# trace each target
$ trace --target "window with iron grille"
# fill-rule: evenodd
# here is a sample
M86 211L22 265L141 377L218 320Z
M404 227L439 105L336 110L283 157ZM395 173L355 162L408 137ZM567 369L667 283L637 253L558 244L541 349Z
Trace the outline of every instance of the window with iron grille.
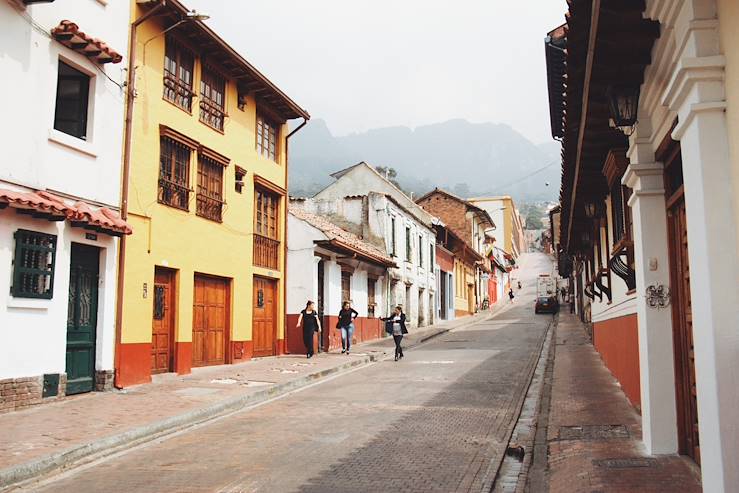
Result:
M59 60L54 125L54 129L83 140L87 140L88 102L89 96L90 76Z
M214 221L221 222L224 202L223 199L223 164L201 154L198 161L198 178L196 202L196 213L200 216Z
M256 148L258 153L262 156L277 162L277 139L279 135L279 132L275 123L266 119L262 115L257 116Z
M184 210L189 210L189 169L192 149L186 145L169 137L164 136L160 137L160 167L158 193L158 202Z
M220 131L224 131L225 107L225 78L214 70L208 67L203 67L200 88L200 121L211 127Z
M163 95L164 99L189 112L192 110L193 86L193 77L194 57L192 53L178 42L171 36L167 36L165 42L164 78L163 83Z
M15 297L52 299L53 292L54 267L57 237L53 235L20 229L15 232L15 252L13 264L13 284L10 292Z

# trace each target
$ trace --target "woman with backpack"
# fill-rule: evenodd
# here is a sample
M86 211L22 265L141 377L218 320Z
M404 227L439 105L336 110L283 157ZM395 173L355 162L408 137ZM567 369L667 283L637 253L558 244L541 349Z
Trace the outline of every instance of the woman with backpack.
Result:
M354 323L354 319L358 316L358 312L351 307L351 301L345 301L342 306L342 308L339 313L339 320L336 327L341 330L342 344L342 353L349 354L353 335L355 328Z
M404 334L408 333L405 323L406 317L400 306L396 306L393 315L380 319L386 322L386 331L390 334L392 334L395 344L395 362L404 357L401 344Z

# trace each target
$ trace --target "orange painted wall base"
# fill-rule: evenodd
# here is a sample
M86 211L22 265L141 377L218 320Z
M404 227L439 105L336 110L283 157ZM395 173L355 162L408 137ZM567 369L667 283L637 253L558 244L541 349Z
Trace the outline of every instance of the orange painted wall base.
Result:
M593 323L593 340L595 348L599 352L604 363L619 382L624 392L634 406L640 409L640 379L638 333L637 315L633 314L604 321Z
M192 365L192 342L175 342L175 367L174 369L177 374L187 374L191 373Z
M355 330L353 338L353 344L379 339L383 334L383 322L377 318L358 317L355 321ZM303 337L302 328L296 328L298 314L288 314L286 318L286 333L285 348L288 354L303 354L306 350L303 341ZM323 337L323 351L337 350L341 348L341 335L340 330L335 327L339 317L333 316L324 316L322 321ZM319 334L314 335L314 346L317 350L319 342Z
M151 343L130 343L126 344L118 344L115 350L119 352L118 360L120 365L115 371L115 379L114 383L115 387L120 388L128 387L134 385L151 382L151 366L152 362L151 349Z

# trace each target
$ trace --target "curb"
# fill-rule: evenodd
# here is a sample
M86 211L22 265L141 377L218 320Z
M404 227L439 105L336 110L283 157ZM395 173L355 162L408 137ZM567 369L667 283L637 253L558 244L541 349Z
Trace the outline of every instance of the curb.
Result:
M197 409L152 423L140 426L118 434L89 442L21 464L0 470L0 491L5 491L10 488L51 473L59 472L113 454L123 448L142 444L190 427L210 421L220 417L283 395L311 384L324 378L376 362L378 359L376 355L368 355L341 365L305 375L297 379L270 387L245 396L236 396L201 409Z

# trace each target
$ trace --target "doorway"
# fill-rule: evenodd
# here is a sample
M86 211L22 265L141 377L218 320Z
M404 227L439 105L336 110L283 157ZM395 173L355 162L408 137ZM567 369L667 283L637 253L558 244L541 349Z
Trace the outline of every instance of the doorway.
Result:
M226 348L228 343L229 329L229 285L228 280L196 274L194 282L193 317L193 366L205 366L226 364Z
M268 279L255 276L253 290L253 335L254 357L272 356L276 354L276 318L277 308L276 304L277 292L277 284L276 280Z
M97 319L99 261L99 249L91 246L72 243L71 250L70 278L68 304L66 355L67 395L93 391L95 378L95 351Z
M681 155L679 142L673 141L668 137L669 141L660 159L665 163L664 179L665 183L670 264L671 302L672 311L675 366L679 453L690 457L700 465L700 450L697 405L697 391L695 375L695 357L693 339L692 306L691 302L686 211L684 193Z
M321 259L318 263L318 271L317 302L317 307L318 315L322 328L327 325L324 322L324 291L325 269L325 261ZM318 349L319 353L323 350L328 350L328 348L324 348L324 340L324 330L321 330L318 334L319 340Z
M448 273L441 271L440 274L440 284L439 282L440 292L439 294L440 298L440 311L439 315L442 320L446 320L448 315L447 304L447 279Z
M152 321L151 372L155 374L173 371L173 358L175 313L175 274L172 270L159 267L155 267L154 294L154 301Z

